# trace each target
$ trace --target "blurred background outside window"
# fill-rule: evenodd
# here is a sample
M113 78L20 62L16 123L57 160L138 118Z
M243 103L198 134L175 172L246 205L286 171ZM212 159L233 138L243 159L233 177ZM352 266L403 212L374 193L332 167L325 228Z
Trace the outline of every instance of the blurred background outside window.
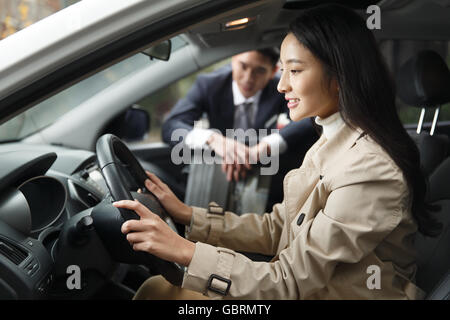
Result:
M66 7L79 1L80 0L0 0L0 40L5 38L10 35Z
M140 141L142 143L158 142L162 141L161 132L161 127L164 120L177 101L185 96L195 81L199 74L211 72L227 64L231 63L231 58L228 58L205 68L186 77L181 79L145 98L138 102L137 103L141 108L146 110L151 116L150 131L144 140Z

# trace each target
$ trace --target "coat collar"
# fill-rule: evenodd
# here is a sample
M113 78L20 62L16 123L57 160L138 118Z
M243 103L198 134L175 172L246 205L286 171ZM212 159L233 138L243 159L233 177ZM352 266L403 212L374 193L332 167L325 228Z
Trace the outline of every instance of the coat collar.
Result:
M332 136L328 141L323 134L308 152L304 162L300 168L290 171L286 176L284 180L285 205L289 224L294 218L309 196L319 180L321 176L326 176L328 172L328 167L339 165L339 158L349 150L363 133L362 129L354 129L343 123ZM302 181L301 187L303 192L299 192L299 181ZM292 177L301 175L301 180Z
M365 134L360 128L351 128L348 124L343 123L334 135L328 140L322 135L313 148L312 160L317 168L323 172L330 166L335 165L341 155L346 152L354 146L357 140Z

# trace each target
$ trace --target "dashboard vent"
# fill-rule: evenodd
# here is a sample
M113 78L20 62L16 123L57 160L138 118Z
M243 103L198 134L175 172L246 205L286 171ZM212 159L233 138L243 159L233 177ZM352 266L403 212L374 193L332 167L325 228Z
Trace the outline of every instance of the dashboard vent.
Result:
M25 260L28 255L26 251L11 243L10 243L3 239L0 239L0 255L2 255L9 259L12 262L17 265L18 265Z

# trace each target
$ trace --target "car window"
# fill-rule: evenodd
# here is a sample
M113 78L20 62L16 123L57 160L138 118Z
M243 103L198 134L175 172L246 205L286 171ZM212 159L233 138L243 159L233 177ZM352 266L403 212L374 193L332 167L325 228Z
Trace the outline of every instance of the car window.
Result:
M420 51L425 50L433 50L440 54L450 68L450 41L433 41L399 40L385 40L380 43L380 48L394 77L399 69L407 60ZM421 108L409 106L399 99L397 97L397 105L400 118L403 124L417 124L420 116ZM438 121L450 121L450 103L441 106L441 108ZM425 116L424 122L431 122L433 118L434 112L428 111Z
M34 23L68 6L80 1L81 0L0 0L0 40L5 38L14 33L29 26Z
M18 140L28 136L46 127L54 122L66 113L80 105L87 100L114 83L135 72L138 72L152 63L156 62L140 52L102 71L95 74L49 98L6 122L0 125L0 141ZM186 42L178 36L171 39L173 52L185 46Z
M148 112L151 116L151 121L150 130L143 140L136 142L139 143L162 142L161 129L163 121L177 101L185 96L190 88L194 83L199 74L211 72L225 65L230 63L231 59L228 58L200 70L183 78L160 90L148 96L137 103L140 107Z

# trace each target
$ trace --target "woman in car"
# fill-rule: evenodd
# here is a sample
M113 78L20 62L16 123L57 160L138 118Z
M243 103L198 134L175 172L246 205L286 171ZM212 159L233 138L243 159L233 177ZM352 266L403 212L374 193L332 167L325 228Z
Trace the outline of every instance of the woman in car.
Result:
M404 129L396 113L394 89L372 33L366 28L365 21L354 12L339 6L323 6L304 11L292 24L282 43L280 59L283 72L277 89L286 97L292 120L297 121L307 117L316 117L316 123L323 128L322 136L308 152L300 168L288 173L284 181L284 201L274 206L272 213L263 215L249 214L238 216L213 204L205 209L187 206L177 199L170 189L151 173L145 187L153 192L176 221L189 226L185 239L176 234L156 215L137 201L118 201L114 206L135 210L142 219L126 221L121 229L135 250L146 251L166 260L187 266L181 288L172 287L160 277L154 277L145 282L135 298L194 299L198 297L245 299L417 299L424 295L413 283L416 269L413 242L416 231L431 235L440 227L429 216L424 200L426 187L420 168L418 150ZM237 251L254 252L275 256L270 262L255 262Z

